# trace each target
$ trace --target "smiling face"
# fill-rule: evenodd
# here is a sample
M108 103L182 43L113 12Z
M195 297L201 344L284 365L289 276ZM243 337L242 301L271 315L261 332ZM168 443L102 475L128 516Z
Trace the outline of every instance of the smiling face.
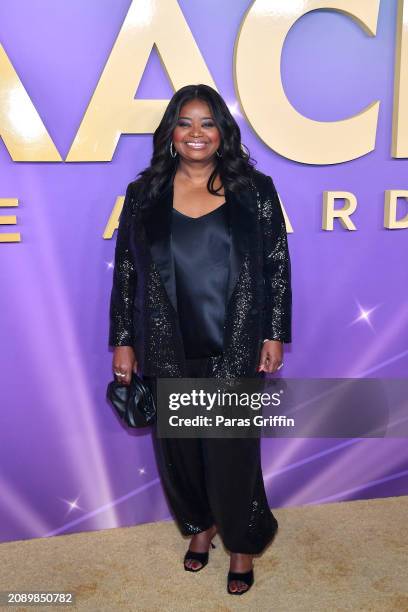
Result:
M180 156L187 161L207 161L214 156L221 143L221 135L215 123L210 109L207 103L199 99L194 99L182 105L176 126L173 132L173 143L174 147Z

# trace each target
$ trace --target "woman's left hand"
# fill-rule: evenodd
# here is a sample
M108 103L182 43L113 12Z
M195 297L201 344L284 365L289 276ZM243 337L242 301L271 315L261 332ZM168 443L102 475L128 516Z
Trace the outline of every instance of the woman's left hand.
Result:
M258 371L263 371L271 373L275 372L279 369L283 362L283 343L278 340L269 340L263 343L261 352L259 365L258 366Z

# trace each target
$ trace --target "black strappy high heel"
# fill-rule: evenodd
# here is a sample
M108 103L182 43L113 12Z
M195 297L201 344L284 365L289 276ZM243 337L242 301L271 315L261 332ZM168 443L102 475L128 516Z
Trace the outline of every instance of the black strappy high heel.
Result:
M185 555L184 560L184 569L187 571L197 572L204 568L207 565L209 557L209 552L195 552L188 549ZM195 560L203 564L197 568L187 567L185 564L187 560ZM212 548L217 547L211 541L210 543Z
M251 587L254 582L254 573L253 568L247 572L243 573L234 572L230 571L228 572L227 583L227 590L229 594L236 595L241 595L249 591ZM247 589L240 591L230 591L230 582L235 581L241 581L245 583L248 587Z

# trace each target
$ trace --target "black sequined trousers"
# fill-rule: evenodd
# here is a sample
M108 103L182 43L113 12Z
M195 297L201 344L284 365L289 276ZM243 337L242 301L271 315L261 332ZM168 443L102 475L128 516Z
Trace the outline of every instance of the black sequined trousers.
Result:
M215 524L226 548L233 553L259 554L272 540L279 525L269 507L265 491L261 465L260 438L158 438L156 428L154 434L157 461L163 487L170 507L180 530L183 535L192 535L205 530ZM187 360L188 377L203 377L211 375L209 359Z

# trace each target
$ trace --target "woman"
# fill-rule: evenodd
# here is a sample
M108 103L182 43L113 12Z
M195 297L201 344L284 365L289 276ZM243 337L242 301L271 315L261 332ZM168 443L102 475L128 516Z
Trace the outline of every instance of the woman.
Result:
M115 264L111 297L109 344L114 347L113 372L118 379L129 385L132 371L140 370L145 377L254 377L258 371L274 372L283 365L283 343L291 341L291 301L290 262L284 218L272 178L254 169L254 163L241 144L239 128L224 101L214 89L205 85L189 85L174 94L153 137L154 150L150 165L128 186L119 224L115 253ZM259 438L201 439L156 438L159 471L169 503L182 535L193 535L183 563L187 571L200 571L207 563L211 540L218 531L231 556L226 588L230 594L243 594L254 582L253 556L260 553L271 541L277 529L277 522L268 506L261 469Z

